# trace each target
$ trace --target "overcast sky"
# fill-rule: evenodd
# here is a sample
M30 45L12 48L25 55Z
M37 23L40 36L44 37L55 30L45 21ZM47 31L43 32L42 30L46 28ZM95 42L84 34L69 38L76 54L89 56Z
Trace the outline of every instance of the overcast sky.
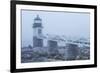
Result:
M22 46L26 46L30 44L32 45L33 36L34 32L33 34L33 28L32 28L34 21L34 19L38 14L42 20L43 30L43 34L47 34L62 35L68 36L83 37L89 37L90 35L90 14L88 13L82 13L66 12L60 12L44 11L34 11L22 10L21 14L22 16Z

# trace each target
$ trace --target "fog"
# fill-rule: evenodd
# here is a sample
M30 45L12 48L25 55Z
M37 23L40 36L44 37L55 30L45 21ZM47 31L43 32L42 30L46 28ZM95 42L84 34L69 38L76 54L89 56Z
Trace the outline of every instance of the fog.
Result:
M22 41L22 46L32 45L33 36L34 32L33 34L33 28L32 28L34 21L34 19L38 14L41 19L42 19L43 33L44 34L50 34L62 36L63 35L67 36L80 37L89 37L90 35L90 14L88 13L82 13L66 12L59 12L43 11L36 11L22 10L21 13L22 18L21 21L22 21L21 23L21 27L22 33L21 31L22 39L21 37Z

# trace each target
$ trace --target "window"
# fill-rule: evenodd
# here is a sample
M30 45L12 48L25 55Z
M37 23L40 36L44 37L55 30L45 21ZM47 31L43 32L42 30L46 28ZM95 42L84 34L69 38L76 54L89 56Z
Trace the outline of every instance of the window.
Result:
M42 30L41 32L41 29L38 29L38 33L41 34Z

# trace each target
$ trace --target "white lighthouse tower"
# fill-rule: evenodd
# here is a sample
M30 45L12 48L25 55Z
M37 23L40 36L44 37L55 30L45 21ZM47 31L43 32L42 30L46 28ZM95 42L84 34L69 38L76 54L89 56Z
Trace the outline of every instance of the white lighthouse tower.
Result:
M33 27L33 47L42 47L43 45L42 30L42 27L43 29L42 24L42 20L39 16L38 14L34 20Z

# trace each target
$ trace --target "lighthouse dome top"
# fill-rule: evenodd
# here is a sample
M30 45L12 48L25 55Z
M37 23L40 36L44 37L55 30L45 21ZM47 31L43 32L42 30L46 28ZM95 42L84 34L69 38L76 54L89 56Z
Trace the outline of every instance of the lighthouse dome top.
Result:
M37 17L33 20L41 20L41 19L38 14Z

